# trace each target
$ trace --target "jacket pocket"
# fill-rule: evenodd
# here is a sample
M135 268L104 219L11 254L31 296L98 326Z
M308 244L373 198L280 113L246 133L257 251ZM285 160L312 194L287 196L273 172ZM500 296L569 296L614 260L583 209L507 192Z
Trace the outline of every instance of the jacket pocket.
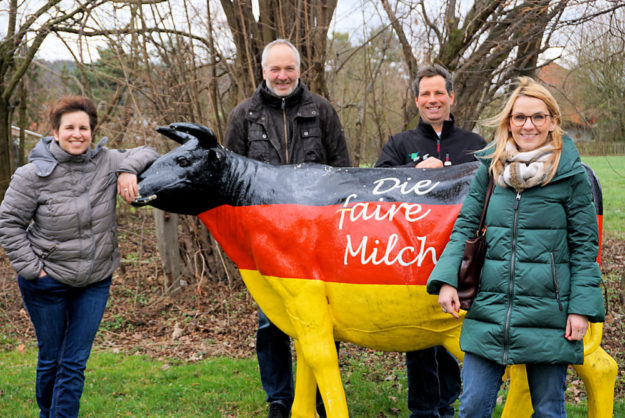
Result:
M58 248L58 243L54 243L51 247L47 248L42 248L37 246L33 246L33 251L38 258L43 261L44 260L48 259Z
M270 162L270 158L272 145L266 132L262 126L258 125L251 125L248 132L248 144L247 157L264 162Z
M554 285L555 295L558 305L560 311L563 311L563 308L560 296L559 284L558 282L556 268L555 258L553 252L550 252L551 267L552 277Z
M323 163L327 163L327 154L322 139L322 134L321 129L317 126L302 126L299 131L302 149L304 155L303 162Z
M47 259L54 253L55 253L58 248L58 243L55 243L50 249L42 253L41 259L42 261Z

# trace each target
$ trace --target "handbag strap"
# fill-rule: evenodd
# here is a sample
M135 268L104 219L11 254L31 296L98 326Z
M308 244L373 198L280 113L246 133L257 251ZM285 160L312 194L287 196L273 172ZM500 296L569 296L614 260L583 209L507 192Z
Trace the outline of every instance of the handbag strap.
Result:
M495 187L494 177L489 173L489 182L487 191L485 197L484 203L481 214L478 228L476 232L476 236L484 235L484 230L485 218L490 199Z

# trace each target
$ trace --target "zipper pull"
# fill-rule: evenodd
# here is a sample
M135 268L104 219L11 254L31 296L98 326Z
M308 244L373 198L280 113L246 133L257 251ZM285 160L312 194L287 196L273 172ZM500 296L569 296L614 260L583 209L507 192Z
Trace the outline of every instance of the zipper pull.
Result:
M554 275L553 279L555 291L556 298L558 305L560 311L563 311L563 308L562 303L560 297L559 286L557 280L557 279ZM552 256L552 264L553 262L553 254Z
M560 311L563 311L563 308L562 303L560 298L559 289L556 283L556 298L558 305Z
M446 153L446 157L444 162L444 166L451 166L452 164L449 158L449 153Z
M518 209L521 196L521 193L519 192L518 191L516 197L515 201L514 210L516 211Z
M283 96L281 104L281 109L284 110L285 108L285 99Z

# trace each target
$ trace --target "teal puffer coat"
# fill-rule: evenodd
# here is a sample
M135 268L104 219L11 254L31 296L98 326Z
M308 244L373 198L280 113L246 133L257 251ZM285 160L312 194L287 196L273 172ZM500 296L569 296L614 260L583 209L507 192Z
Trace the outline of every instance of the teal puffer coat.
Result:
M545 187L537 186L519 193L509 188L496 187L490 201L486 218L486 234L487 252L478 294L464 320L460 340L462 350L504 365L530 363L583 364L583 341L568 341L564 337L568 314L584 315L592 322L602 322L604 318L604 305L600 286L601 274L596 260L598 251L598 231L596 213L592 200L590 184L575 147L571 140L565 136L560 162L555 177ZM487 185L489 160L483 160L461 209L448 244L428 280L427 291L436 295L444 283L457 287L457 276L463 253L465 240L473 235L477 227Z

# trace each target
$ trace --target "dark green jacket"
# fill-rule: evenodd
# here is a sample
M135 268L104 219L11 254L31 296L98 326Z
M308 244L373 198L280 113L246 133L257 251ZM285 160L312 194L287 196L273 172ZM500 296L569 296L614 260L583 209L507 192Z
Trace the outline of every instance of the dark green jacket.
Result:
M592 322L602 322L604 318L604 306L600 287L601 275L596 259L598 251L598 233L596 213L592 200L590 184L575 147L571 140L565 136L561 159L555 177L545 187L537 186L519 193L509 188L496 187L490 201L486 218L486 232L487 252L478 294L464 321L460 339L462 350L502 364L522 364L526 363L583 364L583 341L570 342L564 338L568 313L584 315ZM436 295L444 283L457 287L457 275L466 239L474 234L479 218L488 182L488 166L491 160L482 160L483 164L478 171L455 224L450 240L428 280L427 291Z

